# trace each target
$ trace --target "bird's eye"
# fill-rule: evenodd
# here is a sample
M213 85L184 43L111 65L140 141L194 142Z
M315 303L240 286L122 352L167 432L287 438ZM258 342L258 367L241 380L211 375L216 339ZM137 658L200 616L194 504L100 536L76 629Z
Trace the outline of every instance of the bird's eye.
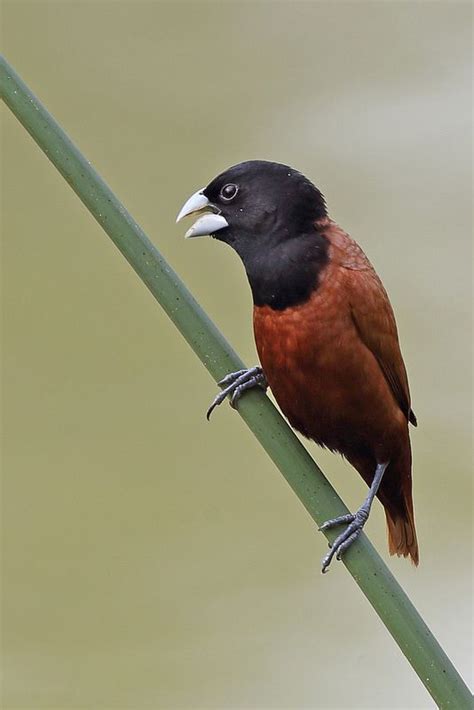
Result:
M234 184L226 184L221 190L220 194L221 198L227 201L229 201L233 199L237 194L238 190L238 186Z

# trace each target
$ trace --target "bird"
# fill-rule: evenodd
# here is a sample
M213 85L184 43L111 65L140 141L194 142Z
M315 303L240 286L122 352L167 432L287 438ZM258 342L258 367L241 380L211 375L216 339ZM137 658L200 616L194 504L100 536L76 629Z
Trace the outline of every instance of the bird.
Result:
M286 165L264 160L249 160L230 167L189 198L178 214L177 221L195 213L199 217L185 235L188 239L207 235L232 247L243 262L253 298L253 329L260 365L228 374L219 384L222 388L208 410L208 416L228 395L234 408L245 391L253 387L270 388L283 414L297 431L317 444L343 456L354 467L369 487L367 496L356 512L325 521L320 530L341 529L322 561L322 571L326 573L334 557L339 559L359 536L369 516L374 498L378 498L385 510L390 554L407 557L417 566L419 558L412 493L412 460L409 425L418 425L411 404L408 379L400 347L395 318L386 290L362 248L329 216L326 200L320 190L302 173Z

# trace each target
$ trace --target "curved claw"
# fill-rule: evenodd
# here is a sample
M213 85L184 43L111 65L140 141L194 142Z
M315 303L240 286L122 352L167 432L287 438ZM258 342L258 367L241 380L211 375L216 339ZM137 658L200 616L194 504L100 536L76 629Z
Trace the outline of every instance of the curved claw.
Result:
M218 393L212 402L206 413L206 419L209 421L211 415L214 409L222 403L225 399L227 395L232 389L232 384L227 388L221 391L223 392Z
M362 507L355 515L351 514L344 515L327 521L319 528L323 531L340 524L349 523L345 529L334 541L330 546L330 550L324 557L322 561L322 574L326 573L333 558L340 560L342 555L360 535L368 517L366 509Z
M244 391L260 385L264 390L268 386L265 377L261 368L257 366L249 369L245 369L230 373L217 383L225 388L221 392L217 394L207 411L206 416L207 420L209 420L213 410L223 402L228 395L231 395L230 403L233 408L236 408L237 403Z

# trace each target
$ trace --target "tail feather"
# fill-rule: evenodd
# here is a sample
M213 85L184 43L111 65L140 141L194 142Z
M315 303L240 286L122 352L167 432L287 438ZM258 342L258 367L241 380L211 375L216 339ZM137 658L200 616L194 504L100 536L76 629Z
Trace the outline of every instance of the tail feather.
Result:
M419 562L419 556L418 545L414 521L412 500L406 502L406 509L403 514L399 511L385 510L388 530L388 544L390 554L405 557L409 556L416 567Z

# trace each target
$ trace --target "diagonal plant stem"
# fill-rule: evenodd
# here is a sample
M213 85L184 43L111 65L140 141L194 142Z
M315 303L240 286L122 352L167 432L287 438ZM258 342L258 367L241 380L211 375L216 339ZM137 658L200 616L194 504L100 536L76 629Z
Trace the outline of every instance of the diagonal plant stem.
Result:
M5 102L76 193L138 274L216 381L232 370L244 368L243 363L140 227L78 149L4 58L0 56L0 93ZM460 710L472 708L472 695L453 665L405 593L363 533L344 556L343 562L405 655L439 707ZM239 413L277 466L316 523L321 524L326 520L348 512L341 500L321 471L271 402L263 392L249 391L239 403ZM333 541L335 533L328 531L327 538Z

